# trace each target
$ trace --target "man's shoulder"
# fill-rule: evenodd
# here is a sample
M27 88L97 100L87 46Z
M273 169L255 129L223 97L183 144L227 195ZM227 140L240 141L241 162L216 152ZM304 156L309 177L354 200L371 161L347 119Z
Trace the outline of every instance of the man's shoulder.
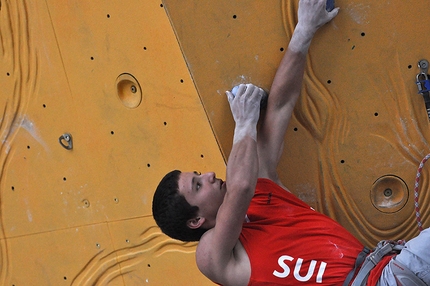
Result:
M213 256L212 252L213 252L212 246L211 248L211 243L213 230L212 229L207 231L206 232L201 238L198 243L196 250L196 262L199 269L204 275L211 279L213 268L211 264L213 260L212 258Z
M251 270L250 262L246 251L238 239L236 245L230 255L220 255L219 251L213 247L214 244L212 235L213 231L209 229L202 237L199 242L196 251L196 260L199 270L208 278L215 282L226 285L247 285L250 278Z

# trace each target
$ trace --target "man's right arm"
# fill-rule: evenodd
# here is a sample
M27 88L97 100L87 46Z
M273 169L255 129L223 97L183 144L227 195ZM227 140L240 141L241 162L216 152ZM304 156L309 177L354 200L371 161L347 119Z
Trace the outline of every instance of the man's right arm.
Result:
M234 256L234 249L238 241L244 219L255 190L258 174L257 135L257 123L259 118L260 104L262 96L260 89L252 84L240 85L235 97L231 92L227 92L228 98L235 123L235 128L232 149L228 159L226 179L227 191L222 204L218 211L215 227L208 231L200 240L196 255L198 266L205 275L212 280L225 285L246 285L249 278L247 271L237 260Z

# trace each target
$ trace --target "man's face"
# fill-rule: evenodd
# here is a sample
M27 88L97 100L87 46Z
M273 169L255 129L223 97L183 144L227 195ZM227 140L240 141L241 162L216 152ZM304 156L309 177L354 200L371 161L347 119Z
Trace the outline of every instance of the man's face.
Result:
M223 202L226 191L226 185L224 181L215 177L215 173L211 172L210 173L200 174L196 172L187 172L185 173L181 173L178 181L179 193L183 195L189 204L199 207L198 216L200 217L204 217L206 221L205 228L210 228L214 227L217 213L219 208Z

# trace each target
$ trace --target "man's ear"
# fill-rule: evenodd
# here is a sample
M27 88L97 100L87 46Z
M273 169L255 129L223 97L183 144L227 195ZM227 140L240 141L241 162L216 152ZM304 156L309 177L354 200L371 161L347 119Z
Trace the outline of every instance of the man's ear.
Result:
M196 229L201 227L205 221L205 218L201 217L198 217L191 219L187 221L187 226L192 229Z

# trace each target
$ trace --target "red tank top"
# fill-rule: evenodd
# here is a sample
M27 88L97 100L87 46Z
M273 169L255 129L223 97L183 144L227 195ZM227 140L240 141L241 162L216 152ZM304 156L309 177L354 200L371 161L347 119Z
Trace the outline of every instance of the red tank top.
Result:
M344 228L332 219L314 210L295 196L270 180L259 178L255 194L250 204L247 214L247 220L244 224L240 237L240 241L243 245L249 257L251 265L251 277L248 285L342 285L349 272L353 269L356 258L364 246ZM372 275L381 275L372 270Z

